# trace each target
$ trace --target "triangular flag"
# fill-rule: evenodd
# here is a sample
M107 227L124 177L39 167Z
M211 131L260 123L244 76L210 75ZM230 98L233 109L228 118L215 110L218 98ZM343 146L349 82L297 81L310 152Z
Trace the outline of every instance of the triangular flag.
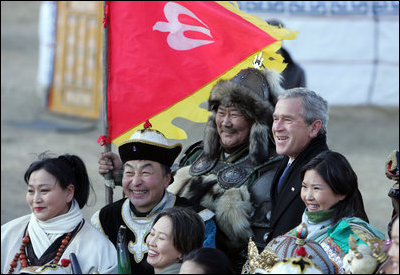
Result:
M285 66L282 62L282 57L275 52L280 48L282 39L294 39L295 33L268 25L263 19L243 13L230 2L184 1L169 2L163 1L128 2L107 1L109 31L108 36L108 113L109 137L117 147L149 118L154 128L162 132L170 139L186 139L187 135L183 130L171 124L173 118L184 117L195 122L207 122L208 111L198 106L207 100L212 87L220 78L230 78L242 69L250 66L254 59L262 52L265 66L282 72Z

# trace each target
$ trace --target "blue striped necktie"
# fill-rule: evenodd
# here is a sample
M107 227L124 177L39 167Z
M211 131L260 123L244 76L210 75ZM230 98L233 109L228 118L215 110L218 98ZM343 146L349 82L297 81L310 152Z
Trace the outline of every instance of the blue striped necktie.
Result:
M278 193L279 193L282 187L283 183L283 179L285 176L291 164L292 163L288 163L279 180L278 185Z

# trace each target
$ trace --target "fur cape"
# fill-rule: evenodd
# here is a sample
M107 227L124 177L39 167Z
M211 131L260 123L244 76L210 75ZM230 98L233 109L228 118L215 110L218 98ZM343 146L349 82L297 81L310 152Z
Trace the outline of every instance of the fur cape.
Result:
M213 185L207 193L199 199L200 204L215 213L216 222L218 226L231 241L230 246L239 247L248 242L248 238L253 235L250 222L250 216L253 209L250 199L250 196L247 185L243 185L238 188L231 188L227 190L220 187L219 184L215 184L216 180L216 176L212 174L192 177L189 172L190 165L178 169L175 177L175 184L169 186L168 191L174 194L179 194L180 197L193 198L196 192L190 188L193 186L208 185L207 183L212 183Z

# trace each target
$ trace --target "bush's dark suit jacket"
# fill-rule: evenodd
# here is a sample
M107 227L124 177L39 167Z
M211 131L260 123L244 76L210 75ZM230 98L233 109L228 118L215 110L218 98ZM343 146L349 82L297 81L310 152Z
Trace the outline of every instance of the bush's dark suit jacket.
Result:
M329 149L326 142L326 135L319 135L309 143L309 144L296 158L291 165L285 176L281 191L277 195L277 187L279 179L283 172L289 159L286 155L280 165L274 177L271 190L273 207L271 221L271 231L268 237L267 242L278 236L286 233L295 227L300 224L303 213L305 209L305 205L301 199L300 194L302 184L302 180L300 174L301 168L313 158L321 152Z

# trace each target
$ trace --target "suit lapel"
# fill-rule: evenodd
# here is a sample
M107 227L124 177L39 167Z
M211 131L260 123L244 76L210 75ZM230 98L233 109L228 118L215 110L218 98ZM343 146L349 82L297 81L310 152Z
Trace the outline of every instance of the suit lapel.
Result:
M274 227L278 219L290 204L300 195L301 187L301 179L299 179L300 175L300 171L303 166L318 153L325 150L329 150L326 144L326 139L325 135L321 135L311 141L309 145L299 155L293 162L290 169L288 170L285 178L283 184L280 194L277 194L277 186L280 176L285 168L289 158L285 156L279 168L279 172L275 175L274 180L274 211L271 223L273 228ZM289 182L290 184L286 184Z
M291 168L287 171L286 177L283 180L283 184L281 192L277 195L276 205L277 207L275 211L274 217L280 217L281 215L285 210L297 196L300 196L300 188L297 186L292 185L294 184L287 184L289 181L289 183L296 182L295 178L297 173L295 172L296 168L293 163ZM274 218L273 223L277 222Z

